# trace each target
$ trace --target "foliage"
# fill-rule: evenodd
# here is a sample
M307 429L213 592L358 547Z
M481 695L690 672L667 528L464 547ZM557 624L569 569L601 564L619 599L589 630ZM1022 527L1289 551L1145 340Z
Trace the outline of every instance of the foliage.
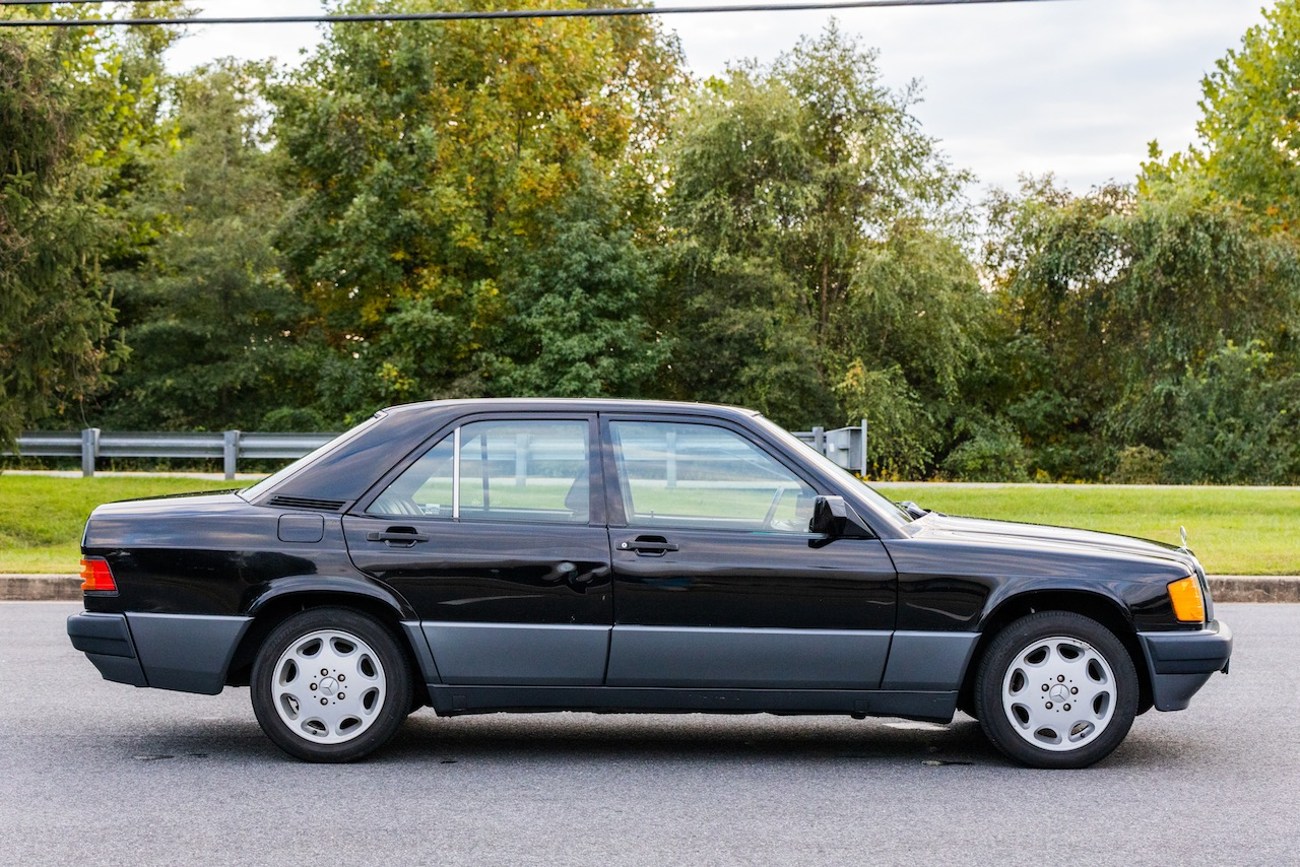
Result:
M135 194L129 212L141 222L154 219L158 232L136 261L110 274L132 360L104 402L103 425L129 429L256 428L263 415L282 405L284 390L302 376L293 335L305 312L281 275L279 254L271 247L270 237L283 211L283 197L274 177L275 157L265 149L265 117L258 101L267 68L228 62L179 77L167 88L176 137L145 156L147 183Z
M1199 145L1165 159L1157 144L1152 144L1150 161L1143 166L1143 191L1159 196L1163 187L1199 187L1226 201L1238 203L1268 228L1294 234L1300 233L1300 87L1300 0L1280 0L1264 11L1264 22L1247 30L1238 49L1229 51L1202 80L1201 118L1197 126Z
M1159 199L1136 195L1131 188L1107 186L1082 197L1071 196L1045 180L1026 182L1018 197L996 196L990 209L992 230L984 257L1010 337L1005 364L1018 383L1003 411L1024 435L1035 467L1057 478L1100 478L1120 448L1141 445L1168 453L1186 428L1175 410L1188 370L1200 370L1224 341L1286 347L1293 343L1300 306L1300 261L1289 238L1261 234L1238 209L1193 192Z
M832 418L866 418L895 445L880 453L879 472L924 473L944 440L958 381L977 351L984 297L958 242L958 193L967 176L949 169L910 111L916 87L893 93L881 83L875 56L832 24L819 36L805 39L769 67L743 65L697 89L678 120L671 152L673 185L668 199L670 235L658 327L677 338L682 363L674 364L666 386L672 394L753 405L787 425L806 425Z
M999 420L993 423L979 427L970 436L955 447L942 462L941 469L944 476L955 480L984 482L993 481L1022 481L1026 479L1028 458L1019 433L1007 422Z
M163 28L0 32L0 445L22 427L342 429L387 404L444 396L530 395L664 397L751 405L789 427L869 421L871 474L883 478L1300 482L1295 423L1300 372L1300 0L1281 0L1205 78L1198 145L1166 159L1155 144L1137 185L1109 184L1075 196L1045 176L993 195L976 215L962 197L969 175L952 168L913 114L919 87L886 88L876 54L832 25L767 65L745 62L706 82L687 81L677 43L649 17L458 22L428 27L389 22L336 25L299 69L224 62L173 77L161 60L175 34ZM356 12L436 8L432 0L333 0L329 8ZM180 1L112 6L108 14L183 14ZM72 14L43 7L4 8L3 16ZM580 0L534 0L555 8L580 8ZM502 0L472 0L471 8L502 9Z
M634 289L646 270L630 243L644 229L654 176L654 148L662 135L667 97L679 79L679 51L651 19L629 18L449 22L439 26L440 39L429 40L424 29L388 24L335 26L313 58L270 92L277 106L275 129L290 183L300 192L278 233L290 283L318 313L321 332L338 358L367 372L347 382L361 405L451 395L491 394L517 388L596 394L636 390L615 368L645 366L645 330L635 323L643 301ZM597 334L573 333L565 345L539 337L550 328L595 325ZM347 11L426 8L414 1L344 4ZM554 294L539 305L538 269L546 269ZM552 386L554 371L576 362L570 378ZM580 309L596 292L599 310ZM579 226L565 220L578 212Z
M110 332L114 314L96 272L95 252L104 241L104 227L79 186L80 126L73 92L62 71L63 56L83 53L79 47L7 31L0 33L0 445L9 445L29 419L66 411L98 385L102 371L110 369L118 357Z
M1295 484L1300 481L1300 376L1294 364L1283 365L1256 340L1242 347L1229 342L1183 383L1177 398L1178 439L1165 468L1165 480L1180 483L1235 481L1251 484Z

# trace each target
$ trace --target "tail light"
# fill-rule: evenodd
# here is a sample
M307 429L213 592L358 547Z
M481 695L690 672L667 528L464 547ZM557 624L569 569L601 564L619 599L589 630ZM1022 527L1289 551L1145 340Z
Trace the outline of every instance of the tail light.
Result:
M80 575L83 580L82 587L83 592L117 592L117 586L109 565L104 558L82 558Z

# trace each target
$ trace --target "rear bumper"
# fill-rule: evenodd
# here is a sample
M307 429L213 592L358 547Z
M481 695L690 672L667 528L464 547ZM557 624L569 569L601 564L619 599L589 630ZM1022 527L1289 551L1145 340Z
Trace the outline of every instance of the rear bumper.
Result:
M121 614L82 613L69 616L67 623L67 632L74 648L83 652L106 680L142 687L148 684L136 653L125 616Z
M1215 672L1227 672L1232 650L1232 633L1226 623L1215 620L1209 622L1204 629L1192 632L1158 633L1139 633L1151 678L1154 706L1161 711L1185 710L1193 696Z
M84 612L68 617L67 630L73 647L84 652L106 680L123 683L207 694L218 694L224 686L227 668L252 618L191 615L172 615L136 613L122 614Z

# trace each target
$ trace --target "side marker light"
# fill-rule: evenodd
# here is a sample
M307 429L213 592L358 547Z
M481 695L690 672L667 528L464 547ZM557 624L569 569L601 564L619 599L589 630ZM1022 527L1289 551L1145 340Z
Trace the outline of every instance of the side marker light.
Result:
M1198 580L1193 575L1188 577L1172 582L1168 586L1168 591L1172 604L1175 616L1180 622L1205 622L1205 606L1203 594Z

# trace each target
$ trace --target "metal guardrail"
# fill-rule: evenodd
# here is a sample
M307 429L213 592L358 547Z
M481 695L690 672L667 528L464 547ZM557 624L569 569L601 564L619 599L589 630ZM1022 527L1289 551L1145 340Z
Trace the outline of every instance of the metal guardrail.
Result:
M239 459L297 459L335 438L336 433L249 433L237 431L191 433L153 432L104 432L97 428L89 428L78 432L25 432L17 438L19 455L42 457L80 457L83 476L93 476L98 458L181 458L222 459L225 478L234 479Z
M298 459L338 436L334 433L259 433L234 430L219 432L104 432L95 427L76 432L27 431L18 437L18 454L26 456L80 458L83 476L93 476L99 458L177 458L222 459L225 478L234 479L239 459ZM828 430L821 427L792 433L800 440L844 468L866 475L868 426L865 418L860 425Z
M865 477L868 467L869 426L867 419L862 419L859 425L828 430L822 427L815 427L810 431L791 432L799 439L840 466Z

